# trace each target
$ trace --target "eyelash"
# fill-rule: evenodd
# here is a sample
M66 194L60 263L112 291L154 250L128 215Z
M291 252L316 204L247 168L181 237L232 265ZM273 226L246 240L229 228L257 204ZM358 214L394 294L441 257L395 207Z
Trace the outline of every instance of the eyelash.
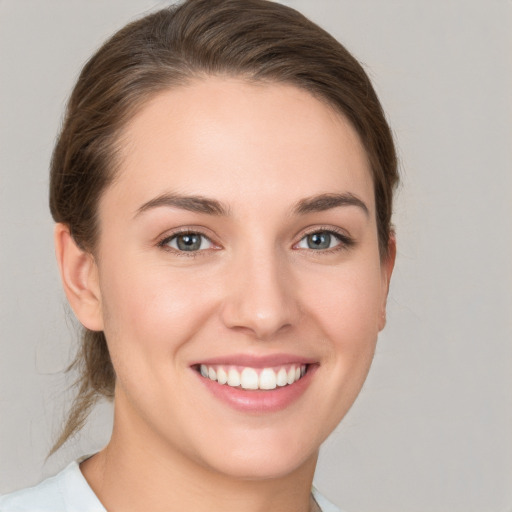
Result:
M338 240L339 244L331 248L321 250L309 249L305 249L313 253L326 254L331 254L340 251L348 250L355 245L355 240L344 232L335 228L331 227L326 227L320 226L313 229L304 233L296 244L294 244L294 247L298 245L302 240L309 236L316 234L328 234L332 236Z
M164 238L157 243L157 246L166 251L171 252L176 255L180 256L189 257L195 257L199 256L206 251L205 249L201 250L191 251L181 251L173 248L168 245L171 241L179 236L190 235L198 235L209 241L212 245L216 245L211 239L211 238L201 231L202 230L185 228L185 229L175 231L170 235L165 236Z
M336 246L326 249L305 249L313 253L329 254L348 249L355 245L355 240L342 231L329 227L316 227L316 228L304 233L298 242L293 245L294 249L304 238L316 234L327 234L335 237L339 242ZM207 235L200 230L190 229L185 229L176 231L170 235L165 236L164 238L157 242L157 246L164 250L171 252L179 256L190 257L197 257L209 249L190 251L183 251L172 248L168 244L174 239L179 236L190 235L198 235L204 238L213 245L217 245Z

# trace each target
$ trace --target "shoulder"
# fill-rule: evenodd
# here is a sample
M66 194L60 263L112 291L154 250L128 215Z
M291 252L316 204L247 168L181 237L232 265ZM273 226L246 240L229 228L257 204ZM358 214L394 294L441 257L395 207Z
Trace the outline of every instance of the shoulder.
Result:
M94 494L81 473L77 462L73 462L57 475L47 479L35 486L17 491L0 497L0 512L105 512L104 508Z
M344 512L340 509L326 498L315 488L313 487L312 492L314 498L321 510L321 512Z

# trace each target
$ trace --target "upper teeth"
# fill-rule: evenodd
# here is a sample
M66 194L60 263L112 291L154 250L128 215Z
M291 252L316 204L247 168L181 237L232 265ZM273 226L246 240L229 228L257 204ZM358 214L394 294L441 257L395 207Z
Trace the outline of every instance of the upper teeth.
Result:
M306 365L290 365L274 368L269 368L257 369L249 367L245 367L241 369L230 366L225 367L217 365L213 366L202 364L200 366L200 372L203 377L216 381L220 384L226 384L232 387L240 387L253 390L258 389L268 390L292 384L301 378L306 372Z

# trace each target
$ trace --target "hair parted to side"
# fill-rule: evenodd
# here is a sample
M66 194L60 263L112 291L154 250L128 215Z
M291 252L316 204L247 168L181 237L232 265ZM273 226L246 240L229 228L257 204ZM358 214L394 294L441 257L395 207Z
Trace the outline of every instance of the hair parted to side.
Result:
M114 180L119 167L120 132L137 111L158 92L187 84L192 80L218 75L242 77L248 81L291 84L305 90L333 107L350 121L358 133L366 150L372 172L375 194L379 243L382 258L386 258L391 230L392 196L398 180L396 155L391 133L379 101L367 75L355 58L333 37L292 8L267 0L188 0L149 15L124 27L106 42L85 65L68 102L62 129L53 153L50 178L50 208L54 220L67 225L77 245L94 255L98 237L97 205L102 192ZM78 391L66 424L51 453L57 450L82 427L92 406L102 397L113 398L115 375L103 332L84 331L81 348L71 368L79 370Z

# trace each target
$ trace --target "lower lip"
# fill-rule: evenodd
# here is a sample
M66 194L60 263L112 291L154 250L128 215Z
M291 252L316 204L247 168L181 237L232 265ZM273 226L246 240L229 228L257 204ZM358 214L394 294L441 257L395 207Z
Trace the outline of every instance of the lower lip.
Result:
M229 386L226 384L221 384L208 378L203 377L200 373L196 372L201 381L214 396L236 410L248 413L265 413L276 412L285 409L298 399L304 394L310 383L317 368L317 365L309 365L307 372L302 378L292 384L270 390L246 390Z

